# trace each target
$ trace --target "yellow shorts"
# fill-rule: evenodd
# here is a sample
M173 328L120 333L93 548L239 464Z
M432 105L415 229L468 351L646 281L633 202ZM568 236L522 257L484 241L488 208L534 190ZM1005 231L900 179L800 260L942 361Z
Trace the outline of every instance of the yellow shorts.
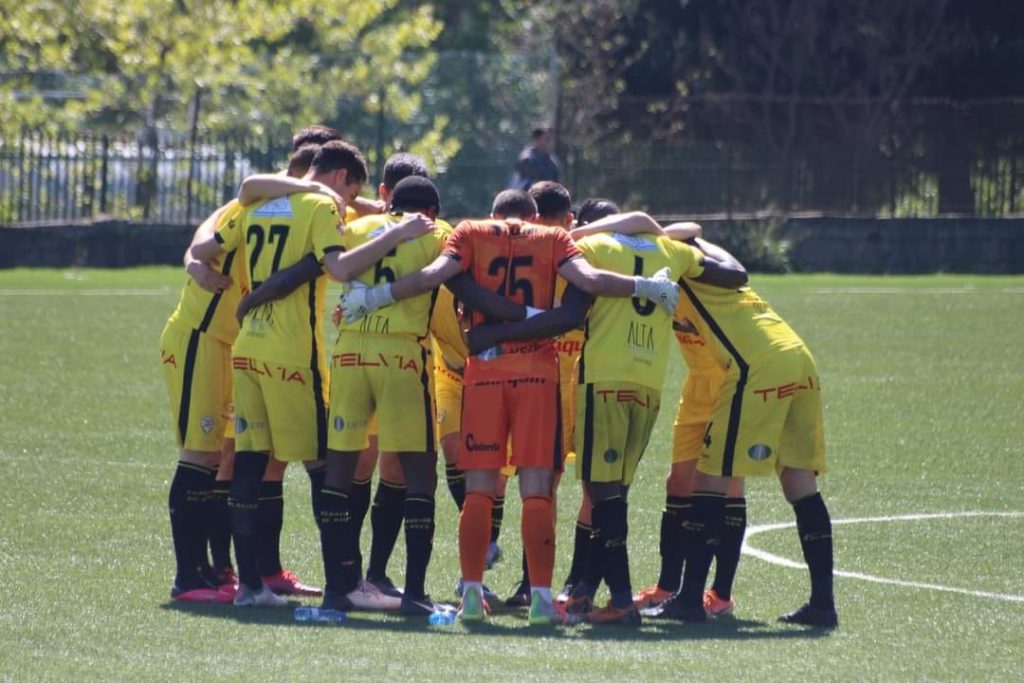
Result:
M654 427L660 407L660 391L630 382L600 382L579 385L577 397L577 416L576 445L578 456L576 463L577 475L583 482L619 482L625 485L631 484Z
M178 446L192 451L215 452L220 451L223 437L230 438L232 379L230 365L231 347L224 342L187 326L169 323L163 330L160 340L160 355Z
M436 421L436 438L440 440L452 434L459 434L461 422L463 385L461 376L444 365L442 360L441 364L435 363L433 368Z
M673 439L672 464L699 459L708 420L715 405L724 373L716 371L712 373L693 373L688 376L683 388L676 418L673 427Z
M576 457L574 450L574 438L576 414L575 408L577 387L576 364L571 357L560 353L559 357L560 383L560 402L562 425L562 449L563 461L567 464L575 463Z
M353 333L342 333L331 357L331 381L328 448L337 451L358 451L367 448L370 423L375 416L379 427L378 448L380 452L431 452L435 450L433 416L426 351L415 339L407 337Z
M322 371L303 367L286 366L275 362L246 357L235 356L232 360L234 387L236 452L246 451L271 452L276 460L289 462L324 458L326 443L326 394Z
M824 425L820 382L814 360L807 347L802 346L776 352L754 361L744 372L738 362L727 372L706 429L698 469L705 474L739 477L775 474L785 467L825 473Z

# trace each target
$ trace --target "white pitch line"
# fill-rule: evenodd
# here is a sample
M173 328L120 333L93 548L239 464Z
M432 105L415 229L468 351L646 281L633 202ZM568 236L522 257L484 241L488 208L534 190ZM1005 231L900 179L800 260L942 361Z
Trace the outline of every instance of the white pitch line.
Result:
M1024 603L1024 596L971 590L928 583L886 578L855 572L834 570L834 575L882 584L925 589L1019 603ZM944 519L976 517L996 517L1015 518L1024 517L1024 512L1001 512L966 511L962 512L928 513L832 520L832 525L839 525ZM794 569L807 569L806 564L794 561L750 546L747 541L752 536L766 532L797 527L795 522L784 522L754 526L747 529L742 549L743 553L776 565Z

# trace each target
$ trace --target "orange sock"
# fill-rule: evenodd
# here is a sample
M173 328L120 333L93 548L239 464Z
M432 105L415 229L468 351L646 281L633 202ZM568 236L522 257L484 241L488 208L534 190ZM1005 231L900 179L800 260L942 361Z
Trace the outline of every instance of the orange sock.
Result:
M482 582L486 555L491 533L491 517L494 501L492 497L478 492L467 492L459 520L459 539L460 563L463 580L469 582Z
M555 530L552 513L552 500L547 497L524 497L522 504L521 534L526 552L527 562L531 588L551 588L555 556Z

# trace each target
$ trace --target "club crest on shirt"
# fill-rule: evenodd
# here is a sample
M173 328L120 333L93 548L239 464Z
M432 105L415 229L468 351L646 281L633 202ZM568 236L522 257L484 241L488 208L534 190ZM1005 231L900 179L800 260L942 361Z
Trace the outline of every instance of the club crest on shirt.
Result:
M204 434L210 434L214 427L214 419L210 416L203 416L200 421L200 428Z

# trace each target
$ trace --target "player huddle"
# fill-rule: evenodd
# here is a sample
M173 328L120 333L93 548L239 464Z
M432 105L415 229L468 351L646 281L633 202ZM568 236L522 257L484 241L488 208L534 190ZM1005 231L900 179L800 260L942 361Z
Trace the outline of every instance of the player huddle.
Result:
M161 353L181 454L169 497L177 573L170 597L181 601L232 602L237 606L285 606L283 595L321 595L280 564L281 481L286 463L301 460L308 471L324 566L323 608L338 610L369 609L425 616L438 608L424 590L434 536L438 445L445 459L447 485L459 511L460 619L483 621L497 598L483 584L484 569L495 561L506 477L515 474L522 500L523 582L506 604L528 606L530 624L641 623L641 615L697 622L733 610L731 591L746 522L743 477L776 473L794 512L812 587L810 601L781 620L815 626L834 627L831 523L815 479L825 469L820 384L813 359L796 333L748 286L745 269L731 254L699 237L699 226L687 222L663 228L644 213L621 213L612 202L588 200L574 216L568 190L550 181L496 195L488 219L463 221L454 228L438 218L442 202L420 159L399 153L387 161L377 203L358 197L368 173L361 152L330 129L312 126L296 135L287 175L250 177L238 195L201 225L185 257L190 278L161 338ZM689 369L674 429L672 465L661 527L661 570L657 585L634 595L629 572L627 495L656 421L673 336ZM576 527L571 573L558 596L552 592L556 542L554 498L565 461L573 461L585 492ZM323 332L327 276L348 284L335 315L338 340L327 350ZM405 586L400 591L387 576L387 563L403 524L406 548ZM380 479L371 514L373 541L366 573L358 539L370 505L370 479L378 463ZM593 603L602 581L612 596L607 606ZM705 590L713 560L715 583Z

